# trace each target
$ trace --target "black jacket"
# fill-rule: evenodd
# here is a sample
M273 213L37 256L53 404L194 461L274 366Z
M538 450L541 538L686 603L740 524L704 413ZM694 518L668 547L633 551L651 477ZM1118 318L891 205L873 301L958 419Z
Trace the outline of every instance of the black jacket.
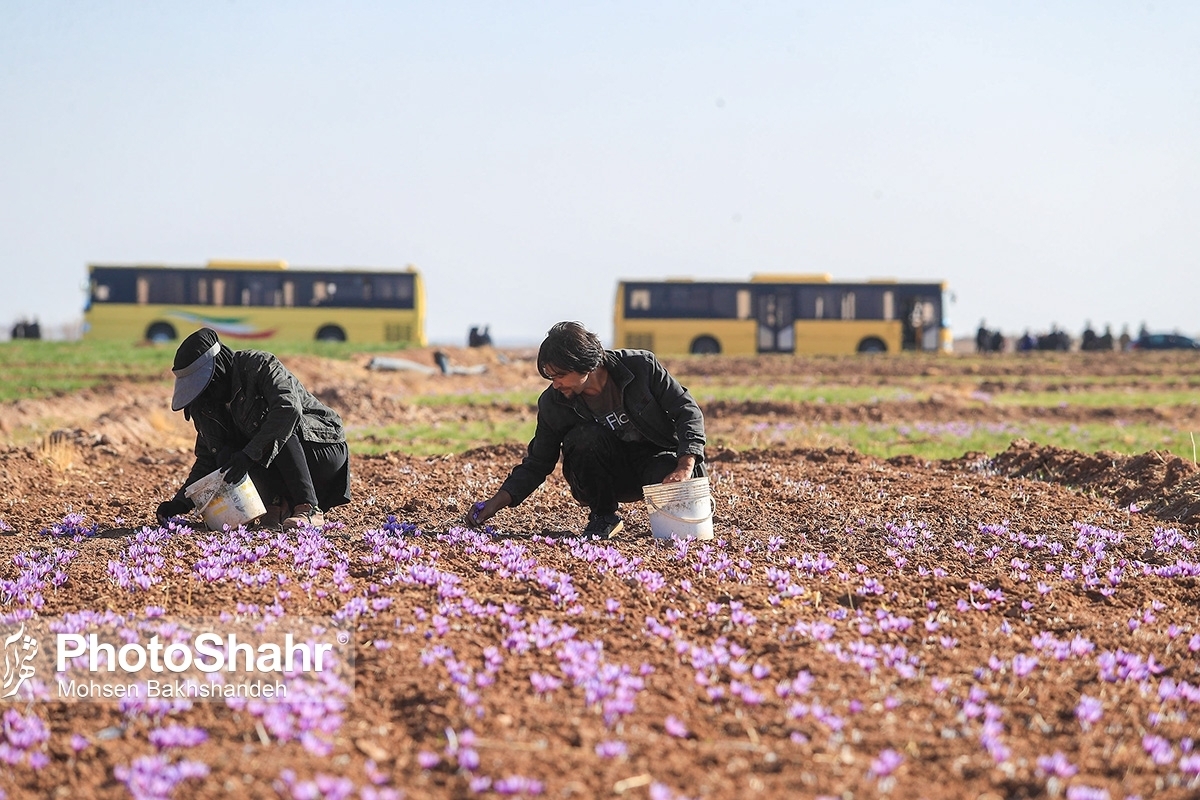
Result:
M207 407L200 401L185 409L197 431L195 450L196 460L184 484L185 488L219 467L221 459L240 449L260 465L269 466L286 440L294 433L303 441L322 443L346 442L341 417L307 391L295 376L272 354L254 350L242 350L233 352L232 391L228 409ZM182 488L175 499L185 499Z
M649 441L667 450L674 450L677 456L694 455L698 464L703 462L705 436L702 413L687 389L671 376L651 352L642 350L608 350L602 364L620 388L624 408L634 426ZM501 487L512 497L512 505L519 504L537 489L554 469L559 459L564 438L571 429L582 424L594 424L593 416L579 397L568 399L550 386L539 397L536 431L528 446L528 455L512 471Z

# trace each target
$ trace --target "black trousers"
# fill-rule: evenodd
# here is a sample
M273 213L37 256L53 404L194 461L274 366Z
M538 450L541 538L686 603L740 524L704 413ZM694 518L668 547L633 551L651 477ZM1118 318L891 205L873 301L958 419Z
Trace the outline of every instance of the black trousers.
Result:
M249 473L260 495L266 504L277 504L282 501L293 507L306 503L324 510L348 503L350 498L348 447L346 443L317 443L301 441L294 433L286 442L269 467L252 464Z
M562 442L563 474L575 499L596 514L614 513L621 502L628 503L642 501L642 486L661 483L662 479L676 469L678 461L675 451L666 451L651 442L624 442L609 429L598 424L582 424L570 430ZM693 475L702 474L699 462Z

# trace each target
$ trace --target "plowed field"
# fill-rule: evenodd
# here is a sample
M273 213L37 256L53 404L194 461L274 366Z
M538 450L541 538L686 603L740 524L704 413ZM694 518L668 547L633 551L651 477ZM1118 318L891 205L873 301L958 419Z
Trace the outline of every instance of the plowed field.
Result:
M0 406L0 564L3 634L31 612L49 618L110 611L130 619L231 615L336 618L354 630L354 682L274 709L220 702L176 703L166 707L108 702L3 701L0 788L10 797L614 797L1180 798L1200 796L1200 533L1200 473L1194 461L1162 453L1083 453L1019 439L1003 450L932 461L902 453L883 460L840 447L763 446L762 426L824 417L930 423L1054 417L1087 422L1144 417L1199 431L1196 403L1113 408L1069 402L981 408L966 395L1056 390L1069 400L1086 393L1096 377L1120 377L1123 389L1192 387L1198 361L1180 356L1088 358L1075 353L1044 359L686 360L667 364L686 384L729 385L819 381L845 386L934 385L933 398L856 404L720 400L705 402L715 509L713 541L680 543L653 539L642 507L623 506L627 528L609 542L574 537L584 518L557 474L528 501L476 532L458 524L470 503L491 494L524 452L521 442L416 458L397 440L391 452L353 456L353 504L333 511L325 530L290 534L157 527L152 509L175 491L190 462L190 431L168 408L169 384L113 386L66 397ZM487 361L481 376L369 371L365 363L297 359L288 365L353 428L416 420L453 429L474 420L533 419L529 404L485 398L542 386L526 354L452 352L457 362ZM16 435L40 426L60 430L30 445ZM470 403L429 402L470 393Z

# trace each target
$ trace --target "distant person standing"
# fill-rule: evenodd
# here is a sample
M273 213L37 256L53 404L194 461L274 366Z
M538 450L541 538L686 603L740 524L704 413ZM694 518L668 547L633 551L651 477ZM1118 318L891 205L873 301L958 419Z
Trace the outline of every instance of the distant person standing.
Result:
M489 330L489 326L484 326L481 328L477 326L470 327L468 338L468 345L473 348L493 345Z
M36 340L41 338L40 324L35 318L32 322L24 319L17 322L13 327L10 333L13 340L20 339L32 339Z
M576 501L589 508L589 520L582 534L607 538L624 528L618 512L619 503L641 501L643 485L678 482L706 474L703 462L705 436L702 412L688 391L646 350L605 350L596 335L577 322L560 322L552 327L537 353L537 371L552 384L539 397L536 429L526 455L491 498L473 505L467 522L481 525L503 508L521 503L547 479L562 455L562 472Z
M177 349L173 366L175 381L171 410L183 412L196 428L195 461L183 486L172 499L159 504L155 515L161 523L192 510L193 502L183 493L188 485L222 467L226 484L240 483L248 473L267 506L266 525L282 524L286 530L307 526L319 528L325 523L323 511L350 501L349 453L340 416L315 398L273 354L255 350L232 351L212 329L203 328L187 337Z
M1087 351L1096 349L1096 335L1089 320L1085 322L1085 328L1082 334L1081 343L1081 349Z

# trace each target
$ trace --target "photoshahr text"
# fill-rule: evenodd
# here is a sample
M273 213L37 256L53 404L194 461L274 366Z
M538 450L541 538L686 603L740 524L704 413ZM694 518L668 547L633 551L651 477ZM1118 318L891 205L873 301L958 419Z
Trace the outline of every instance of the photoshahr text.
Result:
M127 643L119 646L99 640L97 634L61 633L57 635L57 672L65 672L68 667L68 660L86 656L89 672L122 670L133 673L148 669L153 673L169 672L182 673L194 668L207 674L220 671L272 673L300 671L305 672L325 670L325 657L332 650L333 644L295 642L292 633L285 634L283 645L268 642L255 646L237 640L236 634L230 634L223 639L215 633L202 633L192 642L172 642L164 645L156 634L145 646L138 643Z

